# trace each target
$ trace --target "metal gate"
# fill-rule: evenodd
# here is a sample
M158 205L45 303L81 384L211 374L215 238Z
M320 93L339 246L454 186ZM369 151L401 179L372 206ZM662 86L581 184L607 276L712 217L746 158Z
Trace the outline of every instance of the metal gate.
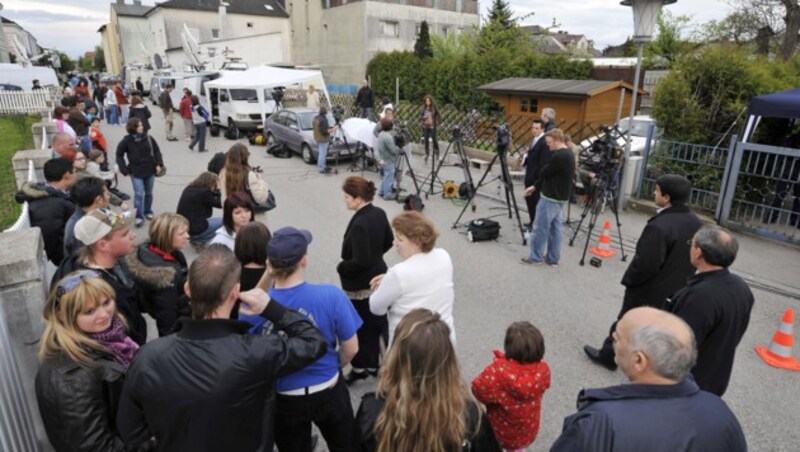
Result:
M800 245L800 234L797 229L800 225L800 149L796 149L737 142L732 157L728 161L723 178L722 196L717 208L716 216L720 224L731 228L745 230L770 238Z

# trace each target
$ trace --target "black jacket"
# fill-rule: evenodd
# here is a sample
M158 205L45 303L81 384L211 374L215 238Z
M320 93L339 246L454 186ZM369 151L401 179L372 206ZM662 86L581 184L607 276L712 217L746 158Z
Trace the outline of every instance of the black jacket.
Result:
M134 178L145 179L155 175L155 169L156 165L163 166L163 162L162 155L156 140L149 137L149 135L143 135L141 139L137 142L133 134L128 134L119 142L116 152L116 162L119 167L122 174L126 176L132 174Z
M547 198L558 201L569 201L572 191L575 169L575 157L571 150L564 148L550 152L551 156L545 165L542 167L537 180L534 184L541 195Z
M187 279L188 268L186 260L182 252L176 249L171 255L175 260L169 260L150 249L150 243L144 243L138 247L136 251L125 258L127 264L137 288L141 308L156 320L159 336L164 336L170 333L179 317L191 315L188 299L184 291L184 284Z
M475 402L468 400L466 408L468 413L465 413L469 434L462 452L501 452L501 447L497 441L491 426L485 413L481 413L479 408ZM356 416L355 423L358 430L356 437L360 439L357 449L358 452L375 452L377 448L377 438L375 437L374 426L384 407L384 401L375 397L375 393L371 392L364 395ZM480 415L480 423L478 418Z
M526 188L534 185L539 178L540 173L543 167L550 161L552 154L549 150L546 141L545 136L541 135L535 145L532 145L527 154L527 158L525 160L525 169L524 185Z
M565 419L562 434L552 446L551 451L568 452L647 451L652 452L743 452L747 450L747 444L739 422L729 408L719 397L700 390L690 377L680 383L672 385L629 384L604 388L582 390L578 397L578 412Z
M32 227L39 227L42 233L45 251L48 258L54 265L58 266L64 258L64 247L63 243L65 227L76 207L69 195L56 188L44 183L31 184L30 182L25 182L15 196L15 201L21 204L25 202L29 202L29 219Z
M84 136L88 134L91 123L88 119L85 114L76 108L71 108L69 112L67 122L75 131L78 136Z
M222 208L219 190L215 192L205 187L199 187L187 186L182 193L177 206L177 213L188 219L189 223L189 235L194 236L203 233L208 227L208 219L212 216L214 207L218 208Z
M661 308L667 299L685 285L688 277L692 276L695 270L690 261L689 242L702 225L699 219L685 206L673 206L663 210L648 221L637 243L635 254L621 281L626 288L626 297L634 297L641 300L640 305L648 305Z
M384 211L370 203L355 212L349 223L344 236L341 255L342 260L337 266L343 290L354 291L368 289L372 278L387 271L387 266L382 256L391 248L394 237L391 227Z
M128 323L128 336L138 344L143 345L147 338L147 325L141 313L138 291L124 259L119 259L112 269L100 269L92 268L100 273L102 277L115 291L117 308ZM60 279L74 271L89 268L81 262L80 256L71 256L64 259L54 274L50 286L51 291Z
M40 412L49 440L56 451L99 451L118 452L136 450L125 446L117 432L115 421L118 409L119 397L122 391L125 371L124 367L108 356L94 355L94 360L98 366L94 368L85 368L72 361L65 353L45 359L42 363L36 375L35 388Z
M181 319L176 327L177 333L152 341L140 349L128 371L121 399L117 422L121 437L129 444L139 444L154 435L161 451L256 451L261 441L266 398L274 388L277 378L294 372L314 362L327 351L327 342L313 324L300 314L287 309L273 299L261 315L286 334L261 336L247 334L250 323L226 319L196 320Z
M159 105L162 110L166 110L170 111L174 110L174 107L170 93L165 88L159 96Z
M370 87L361 87L357 93L356 100L356 105L361 108L374 108L375 104L374 96L373 92Z
M149 121L149 119L152 115L149 109L146 105L142 104L138 104L129 108L129 118L139 118L143 124L145 133L147 133L151 128Z
M669 310L687 322L694 332L698 353L697 360L692 373L699 387L703 390L722 396L728 385L737 347L748 326L754 299L752 292L743 279L725 269L700 273L690 278L686 286L675 294L668 306Z

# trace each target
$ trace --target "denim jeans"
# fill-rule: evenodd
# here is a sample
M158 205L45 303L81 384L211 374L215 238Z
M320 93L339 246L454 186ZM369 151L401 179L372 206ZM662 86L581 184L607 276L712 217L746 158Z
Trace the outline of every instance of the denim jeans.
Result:
M364 107L360 107L359 112L359 117L362 118L366 118L372 121L376 120L374 109L369 107L365 108Z
M193 243L205 244L214 238L216 231L222 226L223 222L222 218L216 217L212 217L207 220L208 226L206 230L199 234L194 235L190 237L190 241Z
M129 113L130 105L128 104L122 104L124 105L119 105L120 113L120 117L119 121L121 125L126 125L129 118Z
M393 184L395 180L396 162L394 161L384 161L382 169L382 178L379 191L380 196L385 199L393 199L397 197L392 191Z
M206 128L207 128L206 123L201 123L197 124L194 124L194 136L188 147L192 150L197 143L198 145L198 152L205 152Z
M137 218L144 219L146 214L152 214L153 192L155 177L154 175L144 179L132 177L132 181L134 192L134 206Z
M117 125L119 124L119 120L117 107L116 105L112 105L106 109L107 116L107 121L109 125Z
M318 151L317 166L320 172L324 172L327 165L326 164L328 150L330 142L318 142Z
M537 205L531 245L531 251L529 259L537 262L541 262L544 256L545 246L547 246L547 253L545 257L546 262L552 264L557 264L560 259L560 248L562 237L562 232L563 226L562 221L563 203L558 202L542 197L541 197Z

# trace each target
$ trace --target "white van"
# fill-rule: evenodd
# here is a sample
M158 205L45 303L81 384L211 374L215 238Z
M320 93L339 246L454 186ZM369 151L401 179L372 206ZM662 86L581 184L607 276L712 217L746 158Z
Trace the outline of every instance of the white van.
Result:
M272 97L272 89L265 89L264 97L267 102L263 106L259 103L256 88L210 88L206 94L212 117L212 124L229 129L229 133L238 135L238 131L252 131L264 129L261 116L263 109L268 116L276 110L276 104Z
M188 88L194 94L200 96L202 104L207 104L204 97L205 83L221 77L220 72L198 72L196 73L169 73L159 74L153 77L150 92L150 98L154 105L158 105L161 92L165 89L168 84L172 84L175 87L171 94L173 107L177 110L183 95L183 89Z

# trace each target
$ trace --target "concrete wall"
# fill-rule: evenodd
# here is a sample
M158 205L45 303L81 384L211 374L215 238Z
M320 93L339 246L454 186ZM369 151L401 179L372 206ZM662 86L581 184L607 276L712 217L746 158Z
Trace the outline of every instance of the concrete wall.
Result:
M23 392L22 405L14 406L16 413L8 418L18 426L26 427L34 432L38 447L34 450L45 451L52 450L46 438L36 401L34 386L35 376L39 365L37 355L39 341L44 329L42 314L49 284L45 277L46 262L41 234L39 228L30 228L15 232L0 233L0 247L3 251L0 255L0 313L8 329L8 338L2 338L3 355L13 354L17 370L10 378L17 377ZM12 423L2 422L0 426L4 429L4 436ZM7 395L3 393L5 403ZM12 382L4 381L4 385Z

